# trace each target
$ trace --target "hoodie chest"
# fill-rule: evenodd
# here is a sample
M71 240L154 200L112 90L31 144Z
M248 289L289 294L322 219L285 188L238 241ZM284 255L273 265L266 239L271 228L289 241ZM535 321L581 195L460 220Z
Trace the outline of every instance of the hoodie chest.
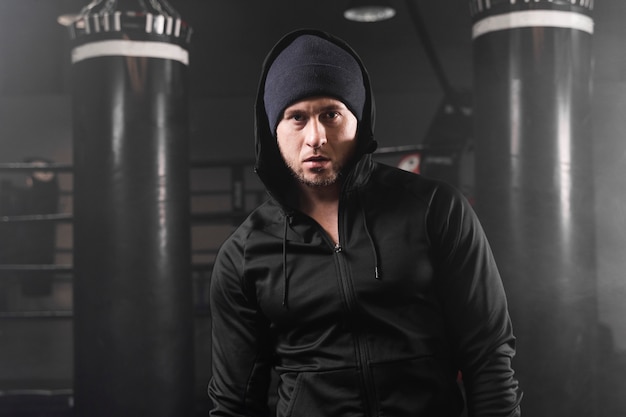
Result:
M386 220L380 216L368 222L359 209L345 210L340 219L340 248L336 248L318 225L310 219L296 221L288 228L284 238L269 238L262 244L256 245L247 252L246 275L248 282L254 286L257 301L262 311L276 327L287 329L325 328L323 323L348 324L357 321L376 320L379 311L398 312L434 301L432 292L433 270L429 257L426 239L421 233L408 233L409 228L416 229L415 225L397 222L392 215ZM376 278L376 267L382 276Z

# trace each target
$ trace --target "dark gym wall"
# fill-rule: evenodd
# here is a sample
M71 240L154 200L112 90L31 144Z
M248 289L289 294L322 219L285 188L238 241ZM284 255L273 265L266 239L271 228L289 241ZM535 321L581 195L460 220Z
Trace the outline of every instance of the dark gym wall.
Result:
M441 92L407 19L399 15L393 25L410 27L396 38L389 25L372 26L365 35L353 35L350 24L326 23L322 11L305 18L288 18L288 25L280 24L276 9L263 14L259 4L239 15L243 1L222 0L211 2L172 2L197 28L191 58L192 81L199 83L191 104L191 154L199 158L229 158L252 155L252 104L260 63L265 52L283 30L301 23L323 25L353 42L371 68L376 90L378 113L377 133L383 145L411 144L420 141L441 98ZM626 32L623 22L626 15L626 3L621 0L597 1L594 12L595 28L593 47L594 62L592 106L593 126L590 172L594 179L598 314L604 337L605 358L612 360L610 369L601 376L607 378L624 373L626 345L626 308L622 300L626 294L624 271L626 267L626 182L623 174L626 167L626 143L622 137L626 127L626 57L622 47ZM67 83L69 65L65 33L54 21L59 14L78 10L83 2L76 0L3 0L0 4L0 150L0 162L18 161L35 154L63 163L71 163L71 117ZM36 386L67 385L72 374L71 327L66 321L2 321L0 325L0 380L0 386ZM461 86L471 86L472 73L469 16L467 0L447 2L425 2L426 19L450 78ZM207 323L199 320L196 337L199 396L209 367L206 349ZM28 301L33 308L68 304L67 291L59 291L53 301ZM623 413L618 396L607 392L608 406ZM254 34L267 34L259 45L252 47L249 39ZM325 13L334 13L342 2L325 3ZM611 392L625 392L619 381L611 381ZM71 189L71 179L61 176L63 187ZM232 28L219 28L220 21L227 22ZM397 47L392 39L409 46ZM393 2L401 9L401 2Z

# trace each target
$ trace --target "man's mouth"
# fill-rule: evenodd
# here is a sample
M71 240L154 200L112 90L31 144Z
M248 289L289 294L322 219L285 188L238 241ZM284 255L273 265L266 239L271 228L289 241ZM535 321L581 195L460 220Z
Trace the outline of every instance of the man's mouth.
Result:
M325 157L321 156L313 156L308 158L307 158L303 161L306 162L321 162L328 161L329 159Z
M308 158L307 158L303 161L304 165L310 169L317 170L325 168L327 164L331 161L327 158L322 156L313 156Z

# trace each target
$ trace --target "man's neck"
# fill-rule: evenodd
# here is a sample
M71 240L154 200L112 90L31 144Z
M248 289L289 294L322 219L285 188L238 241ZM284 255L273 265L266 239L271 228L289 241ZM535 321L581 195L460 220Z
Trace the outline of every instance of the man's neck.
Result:
M299 186L299 207L301 211L315 220L326 232L336 245L339 243L338 229L338 208L341 185L338 183L324 187L312 187L301 184Z
M308 207L319 205L325 205L329 204L334 205L338 204L341 187L340 182L325 186L311 186L303 184L298 184L299 205L300 209L304 210Z

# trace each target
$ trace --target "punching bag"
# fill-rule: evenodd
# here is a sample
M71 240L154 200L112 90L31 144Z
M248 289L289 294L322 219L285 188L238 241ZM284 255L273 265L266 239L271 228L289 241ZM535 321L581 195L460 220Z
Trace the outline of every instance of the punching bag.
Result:
M191 274L189 189L187 51L190 30L165 1L151 1L148 9L143 1L110 0L90 3L71 25L74 138L74 287L75 405L77 415L86 417L189 416L193 414L194 394L193 357L193 316Z
M475 103L476 210L487 232L507 290L513 324L517 339L517 355L513 362L524 393L522 408L523 415L539 417L596 416L595 352L597 317L594 223L593 170L591 163L591 47L593 28L591 0L472 0L470 4L473 17L473 44Z

